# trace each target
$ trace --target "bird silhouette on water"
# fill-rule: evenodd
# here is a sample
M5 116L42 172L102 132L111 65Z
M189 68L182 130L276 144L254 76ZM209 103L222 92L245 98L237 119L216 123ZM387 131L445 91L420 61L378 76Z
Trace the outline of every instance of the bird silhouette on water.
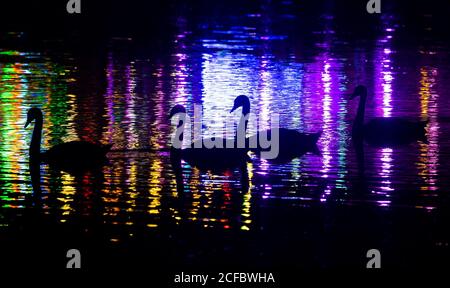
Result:
M29 150L30 162L34 168L40 163L47 163L51 168L64 171L75 174L90 170L95 171L101 169L107 162L106 154L110 149L112 145L100 145L84 141L73 141L59 144L52 147L45 152L41 152L41 143L43 124L43 116L42 111L38 108L34 107L28 110L25 128L34 121L35 123Z
M353 123L352 130L352 135L353 141L364 141L373 146L389 147L407 144L418 140L426 142L425 128L427 124L427 121L418 121L414 122L403 118L385 117L373 118L366 122L365 121L365 109L367 97L367 87L360 85L355 88L354 92L350 95L350 99L360 98L358 106L357 114Z
M206 170L215 173L223 173L238 168L241 172L241 183L244 188L248 183L248 178L247 163L249 160L248 149L241 149L233 146L235 139L214 138L216 139L206 139L217 143L221 143L220 147L235 147L233 148L222 148L216 147L210 148L204 147L203 139L192 142L186 148L176 147L172 143L170 155L171 164L175 174L178 194L184 192L184 184L181 163L182 159L192 166L204 171ZM184 142L184 132L186 120L186 110L184 106L180 105L176 105L170 111L169 120L173 117L178 116L177 130L179 130L178 139L172 139L180 144Z
M207 139L201 139L191 143L185 148L177 148L172 145L171 150L171 158L175 161L184 160L192 166L206 170L212 170L216 172L238 167L239 167L246 163L249 159L248 154L247 156L248 149L242 148L225 148L228 147L233 147L234 139L226 139L218 137L217 138ZM180 132L176 141L183 142L184 138L184 133L186 118L186 110L184 106L180 105L175 105L170 112L169 118L179 115L177 127ZM204 145L205 140L216 143L221 143L221 145L210 148Z
M273 162L278 163L282 163L287 162L295 158L300 157L309 152L320 156L320 152L317 146L317 142L320 137L322 132L312 133L302 133L296 130L276 127L275 128L259 131L255 134L245 139L246 147L250 147L249 150L260 156L262 152L267 152L274 147L262 147L261 143L261 139L271 139L272 145L278 145L278 155L273 159L268 159ZM248 97L244 95L240 95L235 99L233 107L230 112L232 112L241 107L242 107L242 112L241 121L245 120L244 127L246 132L248 119L243 118L250 112L250 102ZM274 143L274 141L275 133L278 135L279 143ZM257 147L253 147L252 143L257 143Z

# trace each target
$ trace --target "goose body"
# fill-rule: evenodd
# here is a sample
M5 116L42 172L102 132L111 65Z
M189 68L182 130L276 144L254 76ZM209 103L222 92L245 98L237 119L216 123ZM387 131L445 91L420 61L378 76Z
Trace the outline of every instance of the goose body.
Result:
M302 156L307 153L312 153L320 156L320 152L317 146L317 142L321 135L321 132L313 133L302 133L295 130L288 129L284 128L276 128L279 136L278 156L273 159L268 159L274 162L283 163ZM256 134L249 137L249 143L253 143L257 140L256 138L260 139L263 137L267 137L271 139L273 130L267 130L265 131L260 131ZM269 148L262 148L259 146L256 148L250 148L251 151L257 154L261 154L264 150L266 152L270 150ZM267 134L269 136L264 136Z
M29 152L31 161L43 162L56 169L74 173L101 168L107 161L106 154L110 149L112 145L100 145L84 141L73 141L59 144L52 147L48 150L42 153L40 151L43 120L42 111L37 108L32 108L28 111L25 129L31 122L35 121L31 143Z
M322 132L312 133L302 133L296 130L284 128L274 128L272 131L271 129L260 131L246 139L246 147L251 147L248 149L260 156L262 152L267 152L272 148L263 148L258 144L256 148L249 145L252 143L260 143L260 139L272 139L272 132L277 132L279 140L278 147L278 155L273 159L268 159L274 162L279 162L281 163L289 161L295 158L300 157L306 153L310 152L318 155L321 154L316 144ZM242 106L242 112L243 116L250 111L250 102L247 96L241 95L235 101L232 111ZM247 123L245 123L245 128L247 127Z
M181 149L179 156L188 163L192 166L196 167L202 170L211 170L215 172L238 167L247 161L249 158L247 154L248 151L244 149L232 148L194 148L190 147L188 148Z
M418 140L426 142L425 128L428 121L418 121L414 122L403 118L385 117L374 118L364 123L365 106L367 95L367 91L366 87L359 85L355 90L351 96L351 100L358 96L360 97L357 114L352 127L352 136L354 141L363 140L373 146L394 146L407 144Z
M372 119L364 124L364 130L362 131L362 135L366 142L376 146L391 145L401 145L410 143L416 140L426 141L425 133L424 133L427 122L423 121L419 122L413 122L400 118L387 118L381 117Z
M82 141L72 141L53 146L48 151L41 153L43 162L62 170L71 170L94 169L102 166L107 162L106 155L111 146L109 145L98 145L93 143Z

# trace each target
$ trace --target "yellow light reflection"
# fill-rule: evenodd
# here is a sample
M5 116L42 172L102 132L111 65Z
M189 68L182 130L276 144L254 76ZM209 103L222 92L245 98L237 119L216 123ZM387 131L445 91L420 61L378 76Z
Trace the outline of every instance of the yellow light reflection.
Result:
M417 167L419 171L419 176L424 180L424 184L419 188L424 191L434 191L438 190L437 181L439 158L439 146L438 139L440 126L437 119L438 115L438 95L434 88L436 81L436 77L438 73L437 69L432 67L421 67L420 72L421 77L419 91L420 98L421 118L430 120L427 127L427 137L428 143L420 142L420 154L417 163Z

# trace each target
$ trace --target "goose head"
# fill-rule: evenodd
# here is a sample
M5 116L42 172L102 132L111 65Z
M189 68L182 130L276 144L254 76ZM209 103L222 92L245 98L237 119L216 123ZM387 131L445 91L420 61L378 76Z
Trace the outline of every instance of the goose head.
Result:
M170 119L175 115L179 113L181 113L186 114L186 110L184 106L179 104L175 105L170 111L169 118Z
M250 107L250 102L248 97L244 95L241 95L235 98L233 107L230 112L230 113L241 107L243 108L243 114L245 114L249 113Z
M27 128L28 125L35 120L40 119L42 119L42 113L40 109L35 107L31 108L30 108L27 113L27 118L26 123L24 127L25 128Z
M355 89L353 93L350 96L350 98L351 100L359 96L362 97L366 97L367 95L367 89L366 87L362 85L358 85Z
M171 119L176 115L180 115L177 126L179 128L183 126L186 120L186 111L185 107L179 104L176 104L170 111L170 113L168 118Z

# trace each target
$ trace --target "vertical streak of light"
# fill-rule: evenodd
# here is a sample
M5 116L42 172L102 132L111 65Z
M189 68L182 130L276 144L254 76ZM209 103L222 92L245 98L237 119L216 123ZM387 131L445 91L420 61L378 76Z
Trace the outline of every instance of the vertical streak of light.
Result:
M264 125L258 128L259 131L270 129L269 122L271 113L270 109L272 102L272 94L274 93L272 85L272 76L270 72L269 67L270 63L267 56L263 56L260 63L259 72L259 81L260 83L258 88L260 96L259 102L260 104L259 108L258 122ZM270 163L265 159L260 159L260 171L267 174L270 168ZM264 195L269 196L271 191L266 189ZM267 187L266 185L263 187Z
M125 102L126 100L125 116L125 120L126 118L128 123L126 133L127 144L127 148L132 149L138 148L139 143L138 130L136 127L137 123L136 109L140 109L142 107L136 107L136 96L135 92L136 84L136 71L134 67L134 62L131 62L126 68L125 73L126 85Z
M323 95L322 104L323 102L322 111L322 115L323 123L322 127L323 133L322 139L323 149L323 159L321 173L323 173L322 177L327 178L332 158L330 148L332 136L331 125L332 120L331 113L331 105L332 99L330 94L331 92L331 77L329 69L331 65L327 60L323 60L323 70L321 74L321 78L323 91Z
M197 218L200 206L200 202L201 194L200 187L202 183L201 178L200 170L196 168L193 168L189 183L189 188L188 188L192 194L192 206L190 209L189 214L192 216L187 219L193 221L197 220Z
M175 77L175 95L174 99L175 103L185 104L190 96L188 90L188 84L187 80L188 76L187 57L188 56L184 53L179 52L175 54L174 72L173 76Z
M336 188L347 190L346 180L346 176L348 172L347 167L347 141L348 137L347 133L348 129L347 128L346 117L348 112L347 105L347 99L343 99L339 101L337 106L338 112L338 117L337 122L338 120L337 126L338 125L337 129L339 141L338 139L338 152L337 150L338 156L338 177L336 185ZM341 81L346 78L342 77ZM340 98L338 94L337 99Z
M262 124L267 124L262 127L257 127L261 130L269 129L270 114L271 114L270 108L272 103L273 85L272 76L268 66L271 65L267 58L263 56L260 63L260 68L259 72L260 82L259 92L260 96L260 103L261 103L259 108L260 112L259 116Z
M123 160L122 163L117 163L120 164L111 167L106 170L105 176L109 176L109 180L107 179L108 186L106 184L103 190L102 199L105 204L105 211L103 215L108 217L105 221L105 223L118 224L117 220L116 220L121 210L121 206L120 204L122 200L121 197L123 194L123 183L121 183L121 176L126 173L125 167L126 165Z
M435 78L438 73L437 69L432 67L420 67L420 73L421 75L419 91L420 96L421 114L422 119L427 118L429 121L427 131L428 131L427 136L428 143L420 142L420 152L418 164L419 176L426 182L419 188L423 191L434 191L438 190L437 179L439 160L439 145L438 141L439 131L439 124L437 120L439 107L438 106L438 99L439 95L434 91L433 87L436 82Z
M155 92L154 97L156 102L155 107L155 117L153 120L153 125L151 125L151 133L150 140L151 146L155 148L155 149L159 149L163 147L167 143L169 143L169 139L166 139L160 136L161 130L160 132L160 127L164 127L167 120L167 112L164 108L165 100L163 72L164 68L161 64L156 68L156 72L153 75L155 76L156 80Z
M106 110L108 122L108 126L106 134L108 144L109 143L114 143L113 140L115 120L114 107L114 60L111 51L108 55L108 60L106 70L106 77L107 83L105 99L106 105Z
M161 184L162 162L155 156L150 168L150 174L149 185L150 183L149 192L149 198L150 202L148 206L148 213L154 215L158 215L160 210L161 202L161 193L160 195L162 189ZM156 223L155 226L153 227L157 227Z
M375 91L377 102L377 113L384 117L391 117L393 108L392 105L392 100L393 88L392 83L394 79L392 72L392 64L391 57L392 51L390 46L393 36L394 28L385 28L385 34L382 38L378 40L379 46L377 49L375 61L376 65L376 72L377 74L375 78L377 83ZM379 193L389 198L391 191L393 191L391 180L391 176L393 169L393 149L389 148L382 148L377 151L381 165L379 173L378 173L382 180ZM383 206L389 205L391 201L383 201L378 203ZM378 93L381 89L381 101L379 101L380 97ZM387 23L384 24L388 27Z
M176 23L176 25L179 31L175 37L174 42L175 44L174 63L172 63L173 72L172 72L171 76L174 77L175 84L174 86L175 94L173 98L176 104L187 104L187 100L192 98L188 79L190 75L190 68L188 64L188 56L186 52L186 37L189 33L186 26L186 19L183 17L178 17Z
M394 189L390 188L391 184L390 176L392 172L392 157L393 149L389 148L381 148L381 155L380 159L381 163L381 172L378 174L381 176L382 180L381 182L384 186L381 187L382 190L387 192L388 191L394 191L392 190Z
M122 173L120 170L120 166L113 166L105 168L105 184L102 193L102 199L105 204L103 215L107 218L103 221L106 223L115 221L113 219L117 216L120 211L118 203L122 192L120 184L120 177ZM115 63L112 51L109 51L107 59L108 59L106 67L106 80L107 84L106 88L105 99L106 114L105 117L108 121L107 128L103 135L107 143L114 143L118 144L116 127L115 100Z
M242 219L241 230L245 230L246 231L250 230L250 226L252 222L251 217L251 194L253 183L252 185L253 173L253 166L252 162L248 162L246 167L248 175L248 189L243 196L242 213L241 212Z
M126 202L129 205L126 211L131 214L128 218L131 219L133 218L133 213L136 212L136 208L137 206L136 201L139 195L138 188L137 178L138 170L138 161L135 160L137 159L130 159L125 167L127 176L126 180L127 194L129 198ZM134 224L131 220L126 223L129 225Z
M190 73L189 56L186 52L186 37L189 33L186 28L186 19L183 17L178 17L176 23L177 27L179 31L174 40L175 46L174 54L172 56L172 62L170 68L171 69L170 76L172 80L171 88L171 95L170 99L173 99L173 104L181 104L187 106L192 98L191 84L189 81ZM192 141L188 139L190 134L186 130L191 128L185 125L185 131L184 144L186 145ZM189 115L190 107L186 107Z
M63 203L62 204L61 210L63 210L62 212L62 216L60 220L60 222L65 222L68 220L67 219L74 210L72 206L73 200L74 202L74 197L76 190L74 186L75 177L74 177L67 173L63 173L61 177L62 187L61 191L58 193L60 194L58 200Z
M21 119L21 108L24 97L28 91L28 81L26 75L28 72L24 69L23 64L16 63L9 65L5 65L0 74L0 83L9 83L0 89L0 97L2 112L2 126L9 129L2 129L0 145L0 161L3 165L0 168L4 174L8 174L13 180L10 187L5 187L8 191L4 191L5 196L0 195L5 200L11 200L16 197L8 196L9 193L17 193L27 190L23 177L19 172L27 169L25 159L21 159L20 147L17 143L25 143L24 134L20 132L20 125L16 123L17 119Z

